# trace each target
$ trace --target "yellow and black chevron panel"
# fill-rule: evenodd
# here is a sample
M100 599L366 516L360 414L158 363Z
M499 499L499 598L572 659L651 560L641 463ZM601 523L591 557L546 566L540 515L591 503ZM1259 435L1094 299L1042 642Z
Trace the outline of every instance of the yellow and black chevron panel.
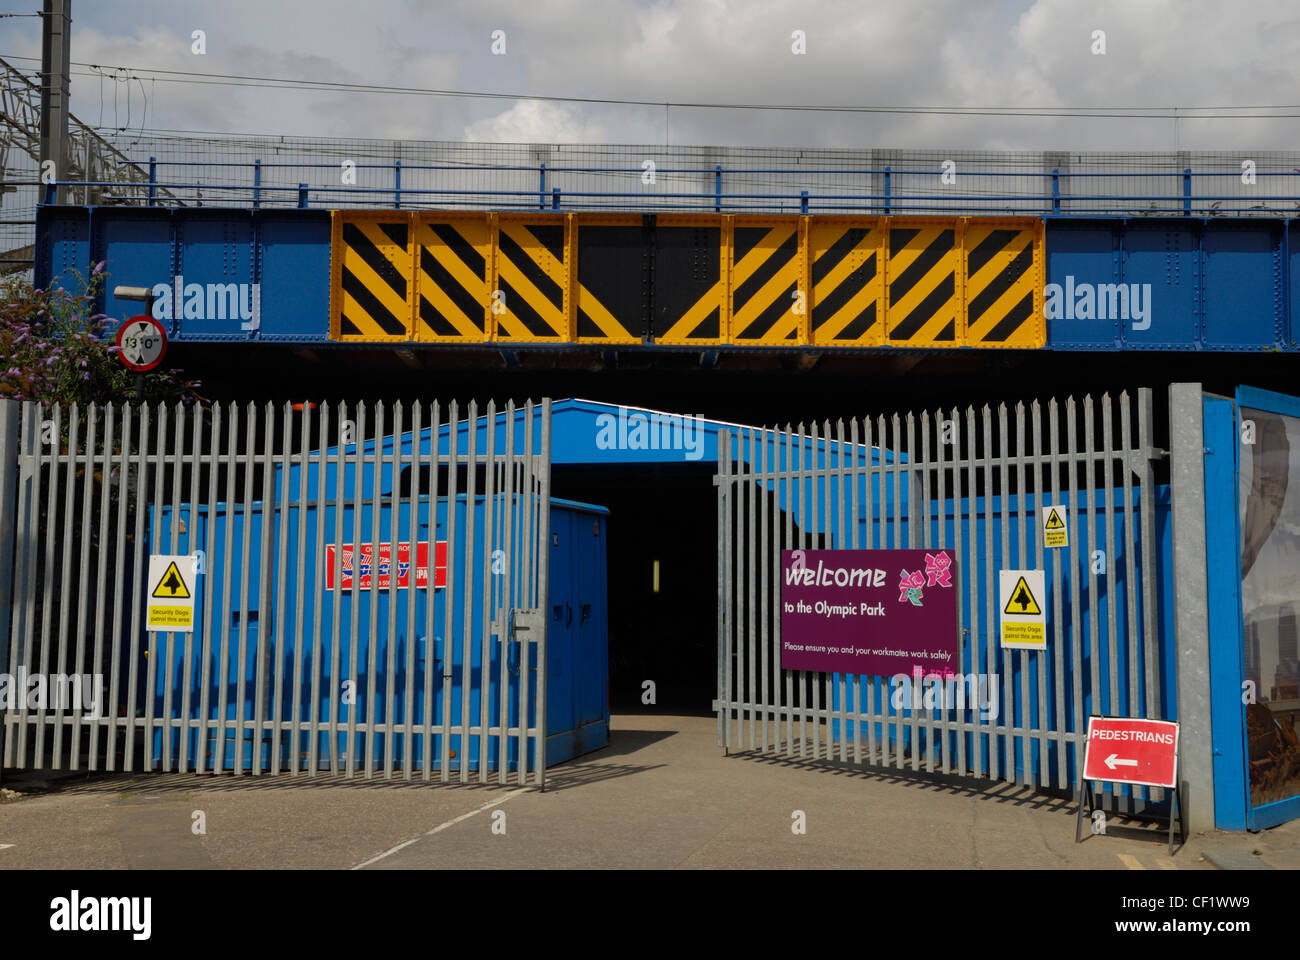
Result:
M963 248L965 259L966 342L968 346L1037 348L1046 345L1046 333L1042 296L1044 287L1043 220L1031 218L1010 218L1003 220L973 218L966 223Z
M402 213L335 211L333 215L333 296L331 300L331 338L344 341L393 342L412 340L410 324L412 314L413 270L409 216Z
M355 342L514 342L704 346L727 344L786 347L1041 348L1047 343L1043 307L1045 245L1043 220L1035 218L585 214L362 211L334 211L330 338Z
M583 215L577 228L577 288L576 335L579 343L635 344L643 342L649 326L648 307L650 295L648 274L653 251L653 217L638 215Z
M807 305L805 262L801 240L801 217L772 218L737 216L733 220L732 241L730 342L737 344L785 344L806 343Z
M489 307L494 323L494 339L498 341L530 342L571 340L568 319L570 301L568 252L570 223L567 215L519 214L502 214L498 216L495 276Z
M808 256L811 262L812 312L812 343L824 346L877 346L882 343L884 324L883 294L885 222L882 218L818 218L812 218L808 234Z
M725 279L729 260L729 217L714 215L658 215L656 219L654 233L654 263L650 289L653 300L651 332L656 343L680 345L713 345L726 343L729 303Z
M416 307L415 339L428 342L481 342L489 339L490 296L488 282L492 251L491 225L487 214L417 214L415 219Z
M888 229L888 256L886 280L886 340L890 345L912 347L961 347L963 339L960 280L961 276L959 251L963 221L957 218L899 218L891 218Z

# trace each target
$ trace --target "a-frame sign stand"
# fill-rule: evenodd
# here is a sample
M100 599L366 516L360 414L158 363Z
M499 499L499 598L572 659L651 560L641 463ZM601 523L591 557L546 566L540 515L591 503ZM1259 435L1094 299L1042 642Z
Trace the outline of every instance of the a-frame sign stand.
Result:
M1170 856L1174 856L1174 825L1176 819L1179 827L1179 848L1186 843L1186 824L1181 802L1182 787L1180 783L1176 788L1167 788L1170 793L1170 808L1168 822L1168 847ZM1079 804L1076 820L1076 844L1095 834L1090 829L1087 835L1083 833L1085 804L1088 810L1087 821L1091 821L1092 812L1096 809L1096 794L1091 780L1081 780L1079 790Z

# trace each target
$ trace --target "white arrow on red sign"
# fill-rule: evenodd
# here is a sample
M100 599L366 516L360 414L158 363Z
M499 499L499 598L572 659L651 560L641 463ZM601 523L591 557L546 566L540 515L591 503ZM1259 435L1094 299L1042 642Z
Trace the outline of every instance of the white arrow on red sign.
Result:
M1118 758L1117 754L1113 753L1103 760L1109 769L1113 770L1120 766L1132 766L1137 767L1138 761L1134 759L1124 759Z

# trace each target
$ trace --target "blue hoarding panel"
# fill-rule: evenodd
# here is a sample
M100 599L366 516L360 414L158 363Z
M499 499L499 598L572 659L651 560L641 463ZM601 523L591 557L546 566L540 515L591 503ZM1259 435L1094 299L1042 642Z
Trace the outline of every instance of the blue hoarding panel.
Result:
M1300 225L1300 221L1291 220L1286 223L1286 233L1284 238L1286 254L1286 276L1288 297L1284 305L1286 309L1283 336L1284 349L1295 350L1300 346L1300 340L1297 336L1296 329L1297 318L1300 318Z
M1036 739L1016 737L1009 751L978 734L935 731L936 722L971 722L982 707L999 723L1050 730L1074 729L1076 714L1147 715L1173 718L1172 619L1157 616L1156 659L1161 665L1156 705L1149 710L1143 701L1147 684L1145 656L1134 657L1137 639L1129 631L1130 613L1141 632L1142 611L1128 609L1138 588L1128 580L1139 575L1128 549L1131 524L1134 556L1141 556L1140 490L1132 489L1132 501L1126 508L1122 488L1092 492L1095 527L1087 524L1089 492L1079 491L1072 506L1073 539L1069 548L1045 550L1037 542L1039 504L1035 496L984 499L943 500L943 541L954 544L960 522L962 550L948 549L964 586L960 600L963 630L958 672L965 680L946 682L949 697L961 690L961 708L923 699L935 682L898 684L889 678L833 675L831 708L838 712L842 700L851 711L860 700L895 719L859 734L897 750L900 736L904 751L921 750L921 756L955 763L960 737L968 764L978 770L980 757L990 776L1019 780L1027 765L1039 782L1054 782L1063 764L1066 785L1076 784L1081 754L1053 737L1042 752ZM1045 573L1048 647L1045 651L1003 650L1000 644L1000 621L993 597L979 595L982 571L989 569L1043 569ZM1167 607L1169 586L1160 579L1168 549L1169 488L1157 487L1155 495L1157 594L1151 601ZM887 538L891 510L885 509L883 524L878 510L869 524L864 517L856 541L835 542L835 547L908 547L906 522L896 543ZM1106 573L1093 572L1093 550L1104 550L1110 559ZM1080 616L1077 628L1073 618L1072 576L1078 583ZM939 501L930 500L931 528L939 530ZM1130 673L1135 671L1140 701L1130 703ZM1026 525L1035 546L1027 554L1023 546ZM1051 679L1059 671L1063 679L1060 698ZM913 743L913 716L922 724ZM1043 698L1039 693L1040 673L1047 681ZM840 721L832 720L832 736L838 738ZM1063 505L1068 498L1058 493L1051 502ZM967 570L972 554L977 566L974 575ZM1096 660L1087 654L1095 636ZM849 737L854 735L854 722L848 721ZM1076 683L1083 699L1076 703Z
M1242 702L1243 648L1241 639L1240 574L1240 543L1235 509L1206 509L1206 553L1218 561L1206 565L1210 638L1209 661L1213 754L1215 824L1219 829L1240 830L1247 829L1247 765L1244 736L1244 710ZM1205 489L1207 504L1237 504L1236 413L1232 399L1208 396L1204 397Z

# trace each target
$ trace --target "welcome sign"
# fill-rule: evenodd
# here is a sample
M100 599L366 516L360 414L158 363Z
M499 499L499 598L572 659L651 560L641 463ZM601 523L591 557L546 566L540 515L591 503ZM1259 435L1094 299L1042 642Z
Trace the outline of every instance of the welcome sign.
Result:
M956 563L946 550L782 550L781 611L781 668L787 669L883 676L912 673L916 666L928 674L958 671Z

